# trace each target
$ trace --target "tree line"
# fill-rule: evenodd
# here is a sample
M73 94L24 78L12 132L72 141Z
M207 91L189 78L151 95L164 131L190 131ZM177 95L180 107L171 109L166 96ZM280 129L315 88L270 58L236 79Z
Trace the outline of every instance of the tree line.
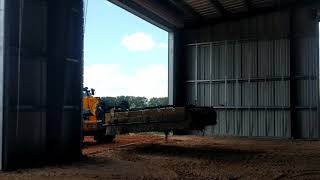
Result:
M154 97L149 99L145 97L127 96L118 96L116 97L101 97L101 99L103 102L106 108L119 107L124 109L143 108L148 107L152 107L163 106L168 105L168 97Z

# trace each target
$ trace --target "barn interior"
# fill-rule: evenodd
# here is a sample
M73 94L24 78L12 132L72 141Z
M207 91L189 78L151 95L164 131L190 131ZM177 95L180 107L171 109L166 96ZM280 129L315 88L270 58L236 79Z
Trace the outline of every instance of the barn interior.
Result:
M217 136L263 137L287 139L320 139L319 107L320 103L319 66L319 35L320 3L316 0L163 0L156 1L140 0L109 0L113 3L157 26L169 32L169 101L171 105L180 106L191 105L214 108L217 113L217 125L205 128L205 135ZM0 120L1 134L0 139L1 169L6 170L24 167L41 166L50 162L75 161L81 157L81 109L83 61L83 42L84 4L82 0L0 0L0 106L1 113Z

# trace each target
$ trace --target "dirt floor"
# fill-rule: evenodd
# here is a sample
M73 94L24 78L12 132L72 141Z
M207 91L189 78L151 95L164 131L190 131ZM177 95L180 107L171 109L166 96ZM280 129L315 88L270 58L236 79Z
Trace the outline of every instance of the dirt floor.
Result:
M229 137L210 137L178 136L170 137L167 143L162 136L148 135L127 135L117 137L114 143L110 144L96 144L93 139L87 137L83 152L85 157L82 161L71 164L32 169L26 169L9 172L4 172L0 173L0 179L73 179L77 180L86 179L320 179L320 141L282 140L253 139Z

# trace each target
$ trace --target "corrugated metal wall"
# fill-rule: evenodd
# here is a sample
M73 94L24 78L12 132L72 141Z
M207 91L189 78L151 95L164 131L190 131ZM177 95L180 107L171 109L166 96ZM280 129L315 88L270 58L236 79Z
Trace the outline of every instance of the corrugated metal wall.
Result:
M295 98L296 112L295 112L298 129L297 130L298 137L307 138L319 138L320 134L319 99L320 88L319 83L319 23L310 13L310 9L304 8L294 13L292 22L293 30L292 45L294 49L294 55L292 58L293 66L292 68L295 73L295 78L294 89L297 96Z
M82 92L83 58L83 0L72 0L68 1L62 0L56 0L54 1L48 1L48 72L47 97L48 101L47 126L47 139L46 144L47 152L52 160L65 159L67 160L80 157L81 153L81 149L80 145L81 139L81 112Z
M3 84L4 92L0 91L1 95L4 99L3 108L3 129L2 169L9 169L24 166L36 165L36 163L47 159L58 160L53 158L61 156L74 157L80 155L81 106L81 84L82 62L82 1L78 0L69 1L59 0L55 1L33 0L21 2L17 0L1 0L0 5L0 20L5 13L4 31L0 31L5 43L0 49L5 51L3 62L4 71L0 77L4 79Z
M184 31L185 43L185 61L186 69L185 73L186 103L201 106L211 106L217 109L218 115L218 124L214 127L207 128L206 134L246 136L292 137L292 120L291 116L295 116L299 137L308 138L320 138L319 118L317 109L319 96L318 76L319 72L318 55L318 41L315 37L299 39L298 48L291 48L290 28L290 11L283 11L262 16L245 19L235 22L224 23L219 25ZM300 51L300 53L294 53L300 58L295 58L296 62L291 62L291 50ZM292 111L291 93L295 93L296 103ZM292 72L291 63L295 64L296 69ZM290 86L294 82L294 87ZM292 92L292 88L297 90Z
M195 44L188 45L187 50L190 54L188 60L187 82L188 99L187 104L194 104L200 106L212 106L217 109L219 122L214 128L210 129L208 133L228 135L255 136L271 136L290 137L290 81L290 65L289 61L290 53L290 45L289 40L285 39L279 40L247 40L229 41ZM281 48L281 52L276 50Z
M4 124L3 135L4 146L3 147L3 168L18 166L17 162L21 161L20 165L24 166L26 161L30 161L43 157L45 152L46 114L43 110L46 105L46 85L47 63L46 59L43 55L46 51L46 22L44 12L43 3L31 4L35 1L25 1L24 6L23 13L20 14L20 6L19 1L6 0L5 3L5 39L4 80L4 93L2 94L4 98L3 111Z

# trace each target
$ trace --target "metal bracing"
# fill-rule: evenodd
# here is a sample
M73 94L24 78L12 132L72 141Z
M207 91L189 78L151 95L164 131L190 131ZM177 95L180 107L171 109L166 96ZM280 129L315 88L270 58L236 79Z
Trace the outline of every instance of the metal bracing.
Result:
M227 83L246 82L266 82L279 81L296 80L317 80L318 78L317 76L313 76L305 75L303 76L292 76L294 77L288 76L271 76L259 77L241 78L230 78L205 80L197 80L197 82L208 83L223 83L227 82ZM196 81L194 80L187 80L185 82L189 83L193 83Z

